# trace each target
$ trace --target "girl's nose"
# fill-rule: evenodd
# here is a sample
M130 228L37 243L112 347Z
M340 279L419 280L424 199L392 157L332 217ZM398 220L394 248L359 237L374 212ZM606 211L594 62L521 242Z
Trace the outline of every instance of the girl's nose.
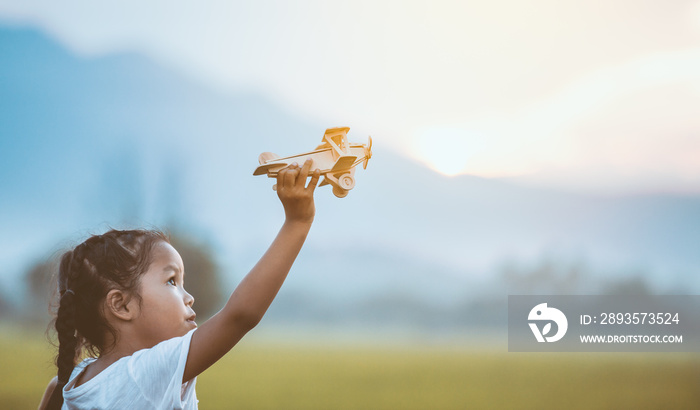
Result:
M194 302L194 298L191 294L186 291L184 291L184 301L187 306L192 306Z

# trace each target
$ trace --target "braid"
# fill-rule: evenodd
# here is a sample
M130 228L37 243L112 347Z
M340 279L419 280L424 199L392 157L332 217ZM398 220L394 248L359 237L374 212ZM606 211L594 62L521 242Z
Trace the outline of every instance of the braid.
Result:
M72 289L67 289L63 287L56 319L55 325L58 336L59 344L59 351L56 360L56 364L58 368L58 381L56 387L53 392L48 405L47 409L58 409L62 406L63 400L62 391L70 376L75 366L75 359L77 354L78 340L76 336L76 323L75 319L76 305L76 296ZM62 285L66 286L71 284L71 274L75 275L73 264L77 252L67 252L62 259L59 273L59 277L64 279Z
M75 316L75 296L72 290L66 291L61 299L56 325L59 341L59 353L57 361L58 371L58 382L66 384L75 364L76 350L78 338L76 337Z

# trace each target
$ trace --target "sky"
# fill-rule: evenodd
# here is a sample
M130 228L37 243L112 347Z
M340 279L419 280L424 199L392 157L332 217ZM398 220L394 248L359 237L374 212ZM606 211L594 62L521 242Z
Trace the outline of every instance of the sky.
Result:
M509 179L535 185L577 191L611 193L700 193L700 1L585 0L581 1L342 1L123 1L119 2L75 1L0 0L0 21L38 27L75 52L90 58L116 52L137 52L183 71L207 85L229 92L254 92L265 96L299 118L329 126L351 126L357 135L372 135L373 139L446 175L466 174Z

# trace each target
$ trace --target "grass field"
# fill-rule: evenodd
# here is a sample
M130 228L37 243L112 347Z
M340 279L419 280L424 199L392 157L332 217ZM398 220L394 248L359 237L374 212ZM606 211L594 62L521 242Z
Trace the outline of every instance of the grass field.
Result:
M244 342L198 378L197 389L201 409L530 409L700 409L700 356L688 354L529 354L471 350L452 347L404 346L399 347L362 345L354 346L311 346L299 344L273 344L252 339ZM52 363L53 352L42 333L3 326L0 338L0 406L4 409L35 409L47 382L55 373Z

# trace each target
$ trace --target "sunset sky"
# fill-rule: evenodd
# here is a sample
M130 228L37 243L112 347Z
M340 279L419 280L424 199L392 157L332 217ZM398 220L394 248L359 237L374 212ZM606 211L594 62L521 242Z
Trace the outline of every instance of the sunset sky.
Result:
M248 92L261 94L303 119L326 126L348 125L359 135L372 135L376 143L399 151L446 175L469 174L487 177L510 177L520 182L577 191L638 193L653 192L700 193L700 1L491 1L487 2L445 1L251 1L241 2L219 1L177 2L172 0L111 2L0 0L0 22L38 27L74 51L89 58L116 52L138 52L189 74L200 81L225 92Z

